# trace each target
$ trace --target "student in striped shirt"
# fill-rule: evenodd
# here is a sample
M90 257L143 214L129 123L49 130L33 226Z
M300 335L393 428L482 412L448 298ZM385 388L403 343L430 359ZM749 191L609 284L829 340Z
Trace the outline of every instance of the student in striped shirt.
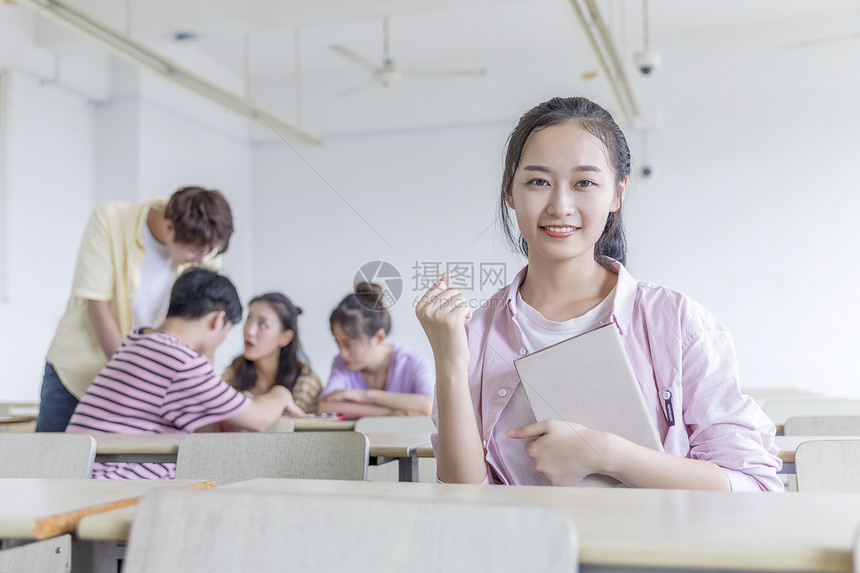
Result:
M72 433L189 433L225 421L238 428L261 431L271 425L292 401L289 391L279 385L252 401L225 383L213 370L211 359L232 325L241 319L242 307L234 286L226 277L202 268L192 268L181 275L173 286L166 320L158 327L133 330L92 383L76 408L66 431ZM170 479L174 477L175 464L141 463L94 463L93 477L109 479Z
M292 400L285 412L293 417L303 417L307 414L316 412L322 384L316 373L312 370L303 354L298 332L298 317L303 310L295 306L289 298L280 292L269 292L253 298L249 304L248 315L243 327L245 353L236 358L222 376L227 383L251 398L267 393L274 385L281 385L291 392Z

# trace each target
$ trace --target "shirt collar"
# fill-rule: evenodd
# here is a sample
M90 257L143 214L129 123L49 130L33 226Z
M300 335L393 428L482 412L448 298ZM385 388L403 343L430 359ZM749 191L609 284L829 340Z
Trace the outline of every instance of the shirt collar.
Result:
M612 272L618 275L611 319L616 325L623 336L629 325L633 312L636 290L636 281L620 262L609 259L606 266ZM519 288L527 273L528 266L526 265L519 272L508 287L506 294L506 306L512 317L516 317L518 312L516 304L516 296Z
M138 216L137 225L137 233L136 238L138 246L141 250L145 250L144 238L143 235L149 212L152 207L158 204L166 207L167 200L163 199L157 199L148 202L142 205L142 209Z
M516 298L518 290L527 273L528 264L526 265L517 274L509 286L506 295L506 306L512 317L516 317L518 312L516 304Z

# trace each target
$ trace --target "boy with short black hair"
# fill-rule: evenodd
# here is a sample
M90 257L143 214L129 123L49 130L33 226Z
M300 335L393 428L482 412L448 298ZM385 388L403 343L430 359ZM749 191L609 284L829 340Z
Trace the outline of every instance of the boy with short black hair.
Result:
M279 385L252 401L225 383L213 370L211 358L231 327L242 319L242 306L234 286L226 277L202 268L192 268L182 274L173 286L167 317L158 328L144 328L131 332L118 350L92 383L76 408L66 431L72 433L188 433L225 420L237 428L263 431L281 416L290 399L289 390ZM170 479L174 477L175 464L140 463L95 463L92 477L110 479Z

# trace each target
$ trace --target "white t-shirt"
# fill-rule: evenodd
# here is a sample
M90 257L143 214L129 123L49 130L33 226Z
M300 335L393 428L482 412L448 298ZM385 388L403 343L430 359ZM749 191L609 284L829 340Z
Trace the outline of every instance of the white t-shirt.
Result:
M606 324L611 320L615 291L614 287L610 294L594 308L583 315L563 322L549 321L524 301L518 290L514 303L517 311L516 320L522 334L524 344L529 353L537 351L562 341L589 331ZM514 429L536 421L523 387L519 384L510 400L500 415L498 421L493 430L493 434L501 455L515 483L522 485L547 485L546 480L532 467L529 457L521 455L525 440L509 438L503 434L507 429Z
M133 328L156 327L164 321L169 306L170 294L176 274L176 268L173 263L170 253L166 245L158 242L152 234L147 225L143 227L143 241L146 254L140 270L140 286L136 292L132 303L133 323Z

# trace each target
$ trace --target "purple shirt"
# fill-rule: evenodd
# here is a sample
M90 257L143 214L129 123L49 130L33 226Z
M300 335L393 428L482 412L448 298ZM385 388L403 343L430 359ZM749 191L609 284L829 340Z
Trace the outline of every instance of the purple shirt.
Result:
M384 390L388 392L433 395L435 384L435 374L430 362L426 357L413 349L391 343L391 355L385 382ZM368 386L361 372L349 370L338 355L333 362L331 374L328 382L320 397L321 398L336 390L349 389L367 390Z
M729 333L712 315L691 299L676 291L635 280L620 263L614 262L611 269L618 274L612 319L621 332L627 354L666 452L683 457L711 461L727 473L733 490L764 490L781 491L785 488L776 473L781 466L774 443L775 427L751 398L740 394L737 360ZM512 361L527 353L516 317L515 295L526 273L524 268L509 286L494 295L485 309L478 312L466 326L470 354L469 385L489 470L485 483L514 484L493 435L494 426L520 382ZM660 396L665 389L670 391L676 423L669 427L665 406ZM433 434L433 446L437 448L437 436ZM434 421L438 418L434 403Z

